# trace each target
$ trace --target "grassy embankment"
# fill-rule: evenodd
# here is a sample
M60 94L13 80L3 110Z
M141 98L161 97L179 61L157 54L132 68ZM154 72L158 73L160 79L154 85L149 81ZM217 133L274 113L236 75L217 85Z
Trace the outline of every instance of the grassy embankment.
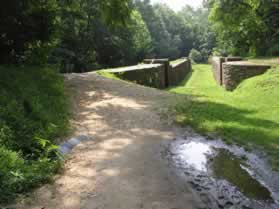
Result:
M198 131L202 133L214 136L219 136L228 143L236 143L248 149L259 148L263 148L271 157L271 161L274 168L279 169L279 76L279 58L260 59L253 59L254 62L259 63L269 64L274 67L266 73L262 75L248 79L241 83L237 89L232 92L225 91L222 87L218 86L213 78L211 69L211 65L193 65L193 71L184 81L180 86L170 88L168 91L189 96L182 104L178 104L176 109L178 122L183 125L191 125ZM110 73L99 71L98 74L113 79L121 79ZM179 59L171 62L176 63Z
M57 153L57 146L54 144L57 138L66 134L68 129L68 106L64 91L64 82L62 77L55 71L49 68L31 67L22 67L0 66L0 203L4 203L13 200L18 194L26 192L38 185L49 180L59 167L59 157Z
M221 87L217 85L213 77L210 65L193 65L193 71L180 86L169 89L169 91L181 94L189 95L188 99L183 103L177 105L177 120L180 124L193 126L198 131L214 136L218 135L228 143L236 143L243 146L248 149L253 149L254 147L263 148L271 157L271 161L274 168L279 169L279 77L279 62L275 61L279 59L273 59L267 60L259 59L255 62L268 63L273 64L273 68L266 73L262 75L245 80L239 85L237 89L232 92L227 92Z

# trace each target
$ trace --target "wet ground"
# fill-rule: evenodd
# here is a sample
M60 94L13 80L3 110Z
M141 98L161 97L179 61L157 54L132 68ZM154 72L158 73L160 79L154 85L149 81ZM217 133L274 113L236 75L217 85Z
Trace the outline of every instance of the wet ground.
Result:
M189 137L189 132L186 136L180 137L175 139L164 148L163 156L167 159L169 163L177 172L182 177L186 184L190 184L192 188L202 200L206 209L279 209L279 173L271 170L268 164L265 156L261 153L248 153L242 148L234 145L230 146L225 144L220 140L209 140L205 137L192 133Z

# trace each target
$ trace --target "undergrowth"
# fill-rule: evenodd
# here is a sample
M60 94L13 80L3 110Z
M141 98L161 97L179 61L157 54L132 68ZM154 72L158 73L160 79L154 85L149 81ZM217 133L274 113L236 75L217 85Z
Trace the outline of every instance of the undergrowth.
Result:
M66 97L64 93L64 82L62 77L57 71L47 67L26 67L0 66L0 203L6 203L14 199L19 194L28 191L36 186L49 180L52 175L56 172L60 165L59 156L55 142L57 138L67 134L68 128L68 105Z

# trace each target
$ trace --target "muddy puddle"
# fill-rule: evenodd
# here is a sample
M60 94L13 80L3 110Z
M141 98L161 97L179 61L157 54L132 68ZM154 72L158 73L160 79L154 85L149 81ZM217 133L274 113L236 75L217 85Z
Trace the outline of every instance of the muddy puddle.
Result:
M242 148L234 145L230 146L225 144L220 140L207 140L206 138L192 133L190 137L187 133L187 136L174 139L171 143L165 146L163 157L167 159L169 163L183 179L199 196L207 209L279 209L279 173L271 170L264 156L259 153L253 153L247 152Z

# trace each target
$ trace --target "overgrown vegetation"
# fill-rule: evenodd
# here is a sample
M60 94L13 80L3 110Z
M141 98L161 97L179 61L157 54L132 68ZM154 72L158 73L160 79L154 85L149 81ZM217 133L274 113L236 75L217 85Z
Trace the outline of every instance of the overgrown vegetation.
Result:
M242 82L240 86L232 92L225 91L222 87L218 86L213 78L211 67L210 65L193 65L193 72L180 86L170 89L171 92L188 95L188 99L177 106L177 121L184 125L190 125L201 132L210 135L216 136L216 134L229 143L236 143L242 145L248 149L252 149L254 146L261 147L271 156L271 161L274 168L279 169L279 128L279 108L278 104L279 98L279 93L278 89L279 83L279 66L270 70L263 75L251 78Z
M130 16L131 10L128 0L34 0L23 0L19 2L17 0L13 0L6 2L0 2L0 47L1 49L0 64L20 63L43 64L56 61L60 64L60 58L77 59L78 63L82 63L82 61L92 61L92 57L96 52L90 48L91 44L87 38L92 35L90 28L94 27L97 34L99 29L103 29L101 23L93 21L98 16L103 25L108 25L112 26L125 25ZM62 53L64 56L57 56L57 53ZM71 46L76 51L71 51ZM54 57L58 58L55 61Z
M217 48L215 49L215 53L225 55L234 54L232 55L251 56L279 56L279 12L278 14L279 6L279 2L274 0L207 0L207 3L210 9L210 20L213 26L212 28L215 32L217 36Z
M97 35L99 29L103 29L98 22L92 21L98 16L103 25L113 27L115 31L120 26L128 25L128 19L131 23L126 30L143 30L144 25L139 21L134 21L139 15L131 10L129 0L81 0L77 1L71 0L24 0L20 1L12 0L7 2L1 2L0 13L0 122L0 202L7 202L14 199L20 193L24 193L34 187L48 180L56 171L59 167L60 162L56 144L56 140L67 133L68 119L67 113L68 109L67 100L65 96L63 79L57 70L53 70L48 64L55 64L63 70L65 65L74 63L79 70L95 63L94 57L97 52L87 46L92 46L88 39L92 34L90 28L94 27ZM141 34L137 34L137 41L148 40ZM140 46L134 45L134 50L141 50ZM104 41L94 39L98 44ZM121 40L120 43L127 42ZM100 32L100 36L94 38L102 37Z
M62 76L59 75L57 70L46 67L27 67L1 66L0 69L1 74L0 79L0 172L0 202L7 202L16 197L18 193L26 192L35 186L48 180L59 167L60 162L55 143L58 138L66 134L68 130L68 108L67 100L64 93L64 82Z

